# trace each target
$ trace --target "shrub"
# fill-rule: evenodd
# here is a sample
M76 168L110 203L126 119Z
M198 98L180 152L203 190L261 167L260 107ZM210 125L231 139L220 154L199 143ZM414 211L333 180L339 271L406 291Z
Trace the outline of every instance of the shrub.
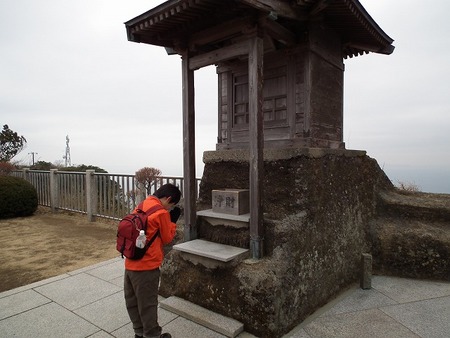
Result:
M420 187L414 183L398 181L398 183L397 187L400 191L407 192L418 192L420 191Z
M4 176L0 175L0 218L6 218L26 216L32 215L36 210L38 206L38 199L37 192L33 185L21 178L9 176Z

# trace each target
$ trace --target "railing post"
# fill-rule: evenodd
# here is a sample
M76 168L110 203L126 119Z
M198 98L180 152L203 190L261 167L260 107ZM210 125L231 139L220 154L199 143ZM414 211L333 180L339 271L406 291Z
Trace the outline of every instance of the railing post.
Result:
M49 190L50 196L50 205L52 213L55 213L58 205L59 200L58 191L59 193L58 184L58 179L57 174L58 170L56 169L50 169L50 192Z
M23 179L27 181L29 181L29 170L31 169L27 168L23 168L22 172L23 176Z
M146 193L145 188L143 184L136 181L135 182L136 189L135 202L136 206L140 204L146 197ZM135 173L135 177L137 177L136 172Z
M95 222L95 216L97 212L97 204L98 196L95 173L95 170L86 170L86 197L87 217L89 222Z

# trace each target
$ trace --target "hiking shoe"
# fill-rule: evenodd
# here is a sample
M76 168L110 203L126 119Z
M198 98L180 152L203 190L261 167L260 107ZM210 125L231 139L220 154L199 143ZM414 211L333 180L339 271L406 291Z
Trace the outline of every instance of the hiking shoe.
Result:
M143 336L138 336L140 335L135 334L135 338L143 338Z
M171 334L167 333L164 333L160 335L160 338L172 338Z

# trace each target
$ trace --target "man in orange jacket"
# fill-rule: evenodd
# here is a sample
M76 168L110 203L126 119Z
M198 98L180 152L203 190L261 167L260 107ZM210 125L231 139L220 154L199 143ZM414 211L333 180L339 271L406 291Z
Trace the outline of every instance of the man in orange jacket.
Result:
M146 338L172 338L169 333L160 334L162 330L158 323L157 315L160 269L164 256L163 245L168 244L173 240L176 230L176 226L175 222L179 215L179 209L171 211L181 198L181 192L175 185L169 184L165 184L158 189L154 194L146 198L143 204L143 210L146 211L158 204L164 207L149 215L147 219L147 240L151 239L158 230L159 234L149 248L142 259L138 260L125 259L124 292L125 300L128 313L132 322L135 334L135 338L145 337Z

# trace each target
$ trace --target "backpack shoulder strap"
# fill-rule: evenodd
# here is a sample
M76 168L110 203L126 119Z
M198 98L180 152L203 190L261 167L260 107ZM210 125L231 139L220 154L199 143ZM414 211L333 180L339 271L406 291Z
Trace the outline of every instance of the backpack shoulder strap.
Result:
M158 204L150 208L146 211L144 211L147 216L147 217L157 211L164 208L162 207L164 206L162 206Z
M163 206L157 204L148 209L149 210L144 211L143 206L144 202L142 202L134 209L138 212L146 213L147 217L151 214L157 211L158 210L163 209Z
M146 211L144 212L147 218L149 216L155 212L163 208L164 207L158 204L150 208ZM145 246L145 252L149 248L156 238L157 237L159 236L159 228ZM140 205L142 208L143 203L143 201L141 206L141 203L138 207L138 210ZM142 210L141 208L140 210Z
M145 246L145 251L147 251L150 246L151 246L154 241L159 235L159 229L158 229L153 236Z

